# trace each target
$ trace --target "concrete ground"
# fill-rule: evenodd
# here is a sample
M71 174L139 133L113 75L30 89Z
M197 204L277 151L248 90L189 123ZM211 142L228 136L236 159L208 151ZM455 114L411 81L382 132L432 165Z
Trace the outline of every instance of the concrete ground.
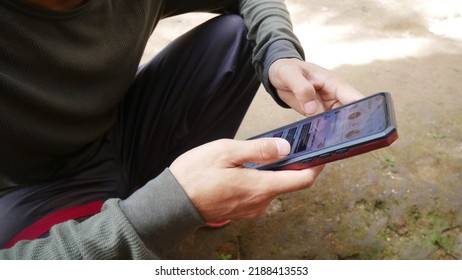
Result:
M462 259L462 27L462 2L454 0L367 0L349 1L331 0L323 1L287 0L286 3L292 15L295 31L304 45L308 60L333 70L367 95L381 90L391 92L395 101L400 138L391 147L353 158L329 164L313 186L307 190L278 197L272 204L265 215L257 219L234 221L227 227L217 230L200 230L164 256L169 259ZM256 134L301 119L298 114L278 107L261 88L237 135L237 139L245 139ZM205 14L195 14L163 20L146 50L145 60L152 56L167 42L210 16Z

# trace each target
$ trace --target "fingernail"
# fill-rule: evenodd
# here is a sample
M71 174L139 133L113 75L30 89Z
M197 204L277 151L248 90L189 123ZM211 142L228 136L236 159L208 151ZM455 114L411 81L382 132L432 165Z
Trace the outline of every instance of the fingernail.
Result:
M304 104L304 109L305 113L310 115L315 114L317 110L317 106L316 101L312 100L314 101L310 101Z
M289 142L286 140L281 138L279 139L275 139L275 142L277 146L278 151L278 155L281 156L287 156L290 152L291 148Z

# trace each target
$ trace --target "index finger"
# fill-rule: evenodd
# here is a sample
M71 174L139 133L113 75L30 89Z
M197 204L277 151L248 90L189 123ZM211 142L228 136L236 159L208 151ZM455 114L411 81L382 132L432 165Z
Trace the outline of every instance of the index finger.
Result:
M316 166L308 169L298 170L285 170L277 171L255 170L251 170L253 179L253 184L258 188L266 192L275 196L282 194L298 191L311 187L317 177L323 169L324 165Z
M309 79L319 93L319 96L323 102L327 103L332 102L331 108L337 107L339 106L348 104L358 100L365 97L362 93L349 84L349 83L342 79L332 72L319 66L312 64L313 69L317 69L315 71L311 71L308 79Z

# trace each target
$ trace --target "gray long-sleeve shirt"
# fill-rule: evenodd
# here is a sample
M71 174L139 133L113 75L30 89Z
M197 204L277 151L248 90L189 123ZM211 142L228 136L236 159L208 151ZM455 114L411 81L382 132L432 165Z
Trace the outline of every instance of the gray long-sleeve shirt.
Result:
M270 64L281 57L303 57L302 49L293 32L288 13L283 0L199 0L195 1L165 0L118 0L90 1L75 10L58 12L41 9L17 0L0 0L0 136L0 195L13 191L16 186L65 174L80 164L95 152L103 135L114 124L118 104L132 82L147 41L159 20L166 17L192 11L228 12L237 11L242 15L249 29L248 39L253 47L253 62L266 88L271 91L267 73ZM171 173L167 170L124 201L114 199L106 201L102 212L81 223L71 221L55 226L47 238L19 243L11 249L0 251L0 258L57 259L134 258L139 259L154 258L205 223ZM44 68L57 71L40 71ZM273 92L276 100L282 105Z

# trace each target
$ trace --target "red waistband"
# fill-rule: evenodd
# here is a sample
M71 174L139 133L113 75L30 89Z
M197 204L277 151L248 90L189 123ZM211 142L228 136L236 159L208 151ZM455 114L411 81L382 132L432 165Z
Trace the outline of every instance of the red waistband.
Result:
M89 216L96 214L100 212L104 201L96 201L84 205L62 209L47 215L29 226L22 231L11 239L4 247L4 249L10 248L20 241L25 240L33 240L38 238L49 231L54 225L65 222L71 220Z

